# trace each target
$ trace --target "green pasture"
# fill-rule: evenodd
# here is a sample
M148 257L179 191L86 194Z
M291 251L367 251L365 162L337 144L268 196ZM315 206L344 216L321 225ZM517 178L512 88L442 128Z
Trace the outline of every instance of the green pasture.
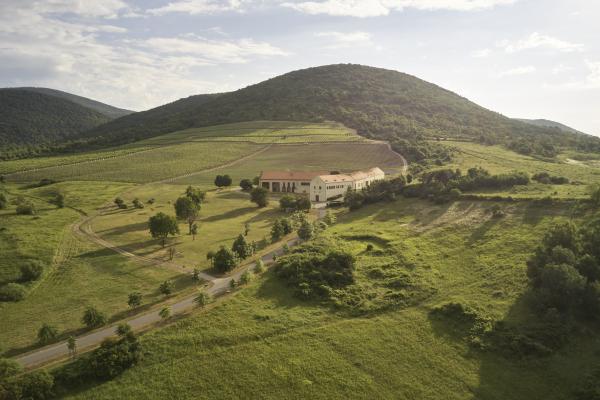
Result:
M338 223L324 234L342 240L357 258L356 285L362 290L378 292L385 289L373 276L376 269L425 284L405 288L407 296L415 292L420 300L416 303L355 316L318 303L299 301L270 271L236 294L205 311L148 334L141 339L148 354L141 363L110 382L86 387L67 397L77 399L111 399L116 397L148 399L168 397L176 388L179 398L291 398L346 399L350 398L439 399L567 399L580 382L582 374L590 369L600 346L592 337L581 334L564 349L547 358L515 360L471 349L451 327L431 318L429 312L435 306L452 301L472 306L482 314L514 324L528 315L520 305L526 283L524 263L548 226L555 221L570 218L572 210L565 204L541 210L526 204L501 205L507 216L498 220L491 217L491 202L459 202L441 205L415 200L401 199L393 203L368 206L356 212L340 215ZM365 251L369 243L374 250Z
M515 198L530 198L550 196L556 198L571 199L586 198L589 194L589 185L600 183L600 167L592 162L579 162L570 157L577 157L576 153L566 154L553 161L547 161L519 154L499 146L488 146L467 142L460 142L447 141L441 142L457 149L452 162L443 168L459 168L465 173L467 169L479 166L484 168L494 174L506 173L514 171L524 171L532 175L536 173L546 172L551 175L569 178L570 183L565 185L550 185L542 184L532 181L528 186L517 186L507 191L485 191L479 193L487 195L511 196Z

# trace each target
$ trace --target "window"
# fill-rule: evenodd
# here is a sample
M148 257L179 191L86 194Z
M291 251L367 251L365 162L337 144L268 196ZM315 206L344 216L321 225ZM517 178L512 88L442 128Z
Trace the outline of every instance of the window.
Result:
M308 182L301 182L300 185L303 186L310 186L310 183Z

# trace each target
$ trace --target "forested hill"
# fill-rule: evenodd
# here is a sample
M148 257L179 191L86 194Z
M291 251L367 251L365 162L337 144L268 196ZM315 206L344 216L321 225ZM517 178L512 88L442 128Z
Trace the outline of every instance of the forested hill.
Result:
M576 133L584 133L568 126L558 122L545 119L516 119L519 121L538 126L550 128L555 128L565 132Z
M400 72L364 66L343 64L318 67L296 71L232 92L209 98L202 97L205 101L194 104L189 98L176 102L167 110L163 107L119 119L86 133L89 137L100 136L99 141L108 144L133 140L165 133L176 129L252 120L297 120L308 121L335 120L357 130L359 134L369 137L387 139L461 138L488 143L502 143L519 151L551 156L556 146L600 147L598 140L592 137L529 124L508 118L479 106L456 94L430 83Z
M62 98L98 112L112 119L114 119L134 113L133 111L119 108L94 100L62 91L48 88L29 87L16 88L18 89L25 90L44 94Z
M43 151L50 146L73 139L82 132L107 122L112 119L97 111L60 97L22 89L0 89L0 158L5 159L23 156L28 156Z

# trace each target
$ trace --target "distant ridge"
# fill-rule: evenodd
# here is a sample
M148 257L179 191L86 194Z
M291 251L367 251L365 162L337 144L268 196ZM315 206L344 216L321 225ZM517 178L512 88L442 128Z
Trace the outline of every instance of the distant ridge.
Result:
M564 132L583 134L587 133L582 132L563 124L558 122L545 119L516 119L516 120L533 125L541 127L556 128Z
M22 87L17 89L31 91L58 97L68 100L80 105L96 111L112 119L115 119L130 114L134 113L134 111L114 107L104 103L84 97L58 90L48 88L36 87Z

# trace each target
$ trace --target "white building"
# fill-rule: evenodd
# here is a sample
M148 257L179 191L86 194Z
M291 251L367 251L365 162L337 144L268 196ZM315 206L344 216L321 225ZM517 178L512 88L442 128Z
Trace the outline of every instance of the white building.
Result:
M313 178L317 176L326 174L329 172L319 171L308 172L296 171L262 171L259 180L259 186L267 189L272 192L284 192L304 194L308 194L310 191L310 183Z
M367 171L358 171L353 173L347 174L320 175L313 178L310 183L310 200L315 203L331 201L337 200L341 200L348 190L360 190L365 188L373 182L379 180L383 180L385 176L384 172L379 168L375 167Z

